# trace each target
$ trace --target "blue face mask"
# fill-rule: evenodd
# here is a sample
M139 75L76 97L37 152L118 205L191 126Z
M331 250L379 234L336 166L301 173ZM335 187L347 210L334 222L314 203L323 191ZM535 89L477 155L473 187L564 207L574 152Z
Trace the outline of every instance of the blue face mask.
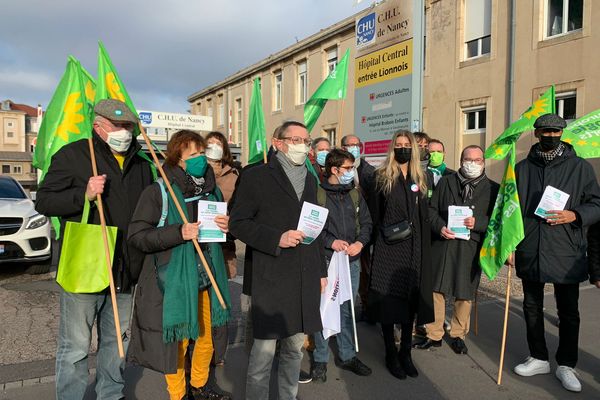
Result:
M360 156L360 147L358 146L349 146L351 147L347 147L347 151L351 154L352 154L355 159L358 159Z
M345 185L349 184L354 181L355 171L353 168L352 170L344 172L342 175L337 177L340 183L340 184Z
M316 156L316 160L319 166L323 167L325 166L326 158L329 153L328 151L322 150L324 151L319 151Z
M206 172L207 168L207 159L205 155L201 155L196 157L185 160L186 166L186 172L190 175L197 178L203 177Z

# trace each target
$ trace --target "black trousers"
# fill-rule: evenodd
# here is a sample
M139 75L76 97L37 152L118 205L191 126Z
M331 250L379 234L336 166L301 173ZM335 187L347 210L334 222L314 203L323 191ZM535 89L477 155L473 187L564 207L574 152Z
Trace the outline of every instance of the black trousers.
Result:
M555 356L558 365L574 368L578 359L578 343L580 320L578 308L579 290L579 284L553 284L559 319L559 346ZM545 337L543 303L545 283L526 281L522 281L524 294L523 308L527 330L527 339L531 357L547 361L549 357Z

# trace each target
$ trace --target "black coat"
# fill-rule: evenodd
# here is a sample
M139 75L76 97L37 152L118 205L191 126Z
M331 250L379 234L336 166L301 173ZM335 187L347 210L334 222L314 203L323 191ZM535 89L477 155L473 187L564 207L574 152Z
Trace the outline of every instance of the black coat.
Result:
M374 235L374 245L368 298L383 299L381 304L391 304L383 298L391 297L409 301L413 288L412 284L403 278L413 275L407 271L416 269L418 277L418 304L416 305L417 323L421 325L432 322L434 318L431 261L431 240L428 201L423 193L411 192L412 180L406 182L401 175L391 192L387 197L382 191L377 189L372 195L375 200L374 214L372 215ZM413 237L397 244L391 245L384 242L381 231L386 224L398 223L403 219L413 221ZM392 203L392 196L397 197L393 201L402 203L407 212L399 212L404 215L390 217L388 210ZM415 243L419 243L416 250ZM373 313L372 317L377 318Z
M497 183L490 180L486 177L475 186L472 199L463 202L462 198L460 181L457 174L442 176L435 189L430 204L430 213L432 233L432 253L433 291L464 300L473 300L480 281L481 271L479 264L479 254L485 234L494 206L499 187ZM442 238L440 233L442 228L448 225L448 206L468 206L472 208L475 225L470 234L470 240L453 239L449 240Z
M308 172L306 178L302 199L299 201L293 187L276 157L272 157L268 164L249 169L243 174L230 215L230 230L234 236L252 248L252 313L254 332L254 337L258 339L278 339L288 337L299 332L312 333L322 330L320 314L320 278L327 276L327 270L322 235L309 245L300 245L294 248L279 248L279 242L282 234L289 230L297 229L303 201L317 204L317 184L313 175Z
M535 151L537 144L533 146L527 158L516 165L515 171L521 208L523 215L525 238L517 247L515 263L517 274L521 279L536 282L572 284L584 281L588 279L587 245L585 228L600 220L600 191L593 168L588 162L577 156L571 145L565 144L566 148L562 155L547 163L538 157ZM572 223L553 226L534 214L544 190L549 185L571 195L564 209L576 212L577 220Z
M122 170L107 144L94 132L92 137L96 158L98 174L107 174L107 181L102 198L107 225L119 227L113 262L113 274L116 290L120 292L128 292L139 276L143 260L143 253L127 244L126 239L130 220L142 191L154 181L153 174L149 163L136 154L141 148L135 138L126 154ZM86 189L89 178L93 175L88 140L82 139L64 146L53 156L51 165L37 193L36 210L43 215L60 217L62 221L61 230L64 230L65 221L80 222L83 209ZM89 223L100 224L99 212L92 202Z
M326 202L325 206L329 211L327 222L323 233L327 256L331 257L333 253L332 245L335 240L343 240L351 244L358 241L363 244L363 249L369 243L372 231L372 223L370 213L363 197L359 194L358 220L360 229L357 236L356 224L357 220L356 211L350 193L353 188L353 184L343 185L332 185L325 181L321 186L326 192ZM350 257L350 261L354 261L360 258L360 254L354 257Z
M162 213L162 192L157 182L144 190L132 218L128 238L129 243L144 252L145 257L136 292L134 313L131 325L131 338L127 356L129 362L166 374L176 373L178 358L178 342L163 343L163 294L158 287L156 265L167 265L173 248L184 243L181 231L181 224L165 221L165 227L157 227ZM183 193L185 198L194 197L193 188L187 181L184 171L180 168L164 166L164 170L170 183L176 183ZM212 193L215 187L214 173L209 166L205 178L204 193ZM197 201L186 203L189 221L197 221ZM207 249L202 246L206 258L210 261L210 256L206 253Z

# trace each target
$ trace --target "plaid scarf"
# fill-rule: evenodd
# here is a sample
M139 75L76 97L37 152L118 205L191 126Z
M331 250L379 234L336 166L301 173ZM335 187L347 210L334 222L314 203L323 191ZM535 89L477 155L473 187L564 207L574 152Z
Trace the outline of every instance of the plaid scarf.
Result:
M539 144L536 145L535 152L538 157L548 163L554 160L557 156L561 156L566 148L566 146L562 143L564 142L560 142L558 146L553 150L549 152L545 152L541 151L541 148Z

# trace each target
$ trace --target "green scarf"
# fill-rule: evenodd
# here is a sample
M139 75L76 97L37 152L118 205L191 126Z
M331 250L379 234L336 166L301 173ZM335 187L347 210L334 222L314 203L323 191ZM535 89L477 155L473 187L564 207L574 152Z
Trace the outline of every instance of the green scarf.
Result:
M437 167L433 167L429 166L429 168L432 172L433 173L439 176L443 176L444 173L447 167L448 166L444 163L441 164L441 165Z
M210 265L216 283L226 305L226 309L222 308L215 291L211 285L210 289L211 317L211 325L217 327L226 325L231 317L231 305L227 274L225 264L222 248L220 243L206 243L205 256ZM222 201L222 196L218 188L215 186L215 194L209 194L206 200L213 201Z
M169 262L166 267L166 277L164 281L163 312L163 342L167 343L179 341L186 339L196 339L199 335L198 312L198 290L199 282L196 251L191 241L186 242L173 248ZM168 201L168 220L170 224L183 224L183 221L173 201ZM174 184L173 190L180 205L185 204L181 190ZM187 218L187 210L183 206L183 211Z

